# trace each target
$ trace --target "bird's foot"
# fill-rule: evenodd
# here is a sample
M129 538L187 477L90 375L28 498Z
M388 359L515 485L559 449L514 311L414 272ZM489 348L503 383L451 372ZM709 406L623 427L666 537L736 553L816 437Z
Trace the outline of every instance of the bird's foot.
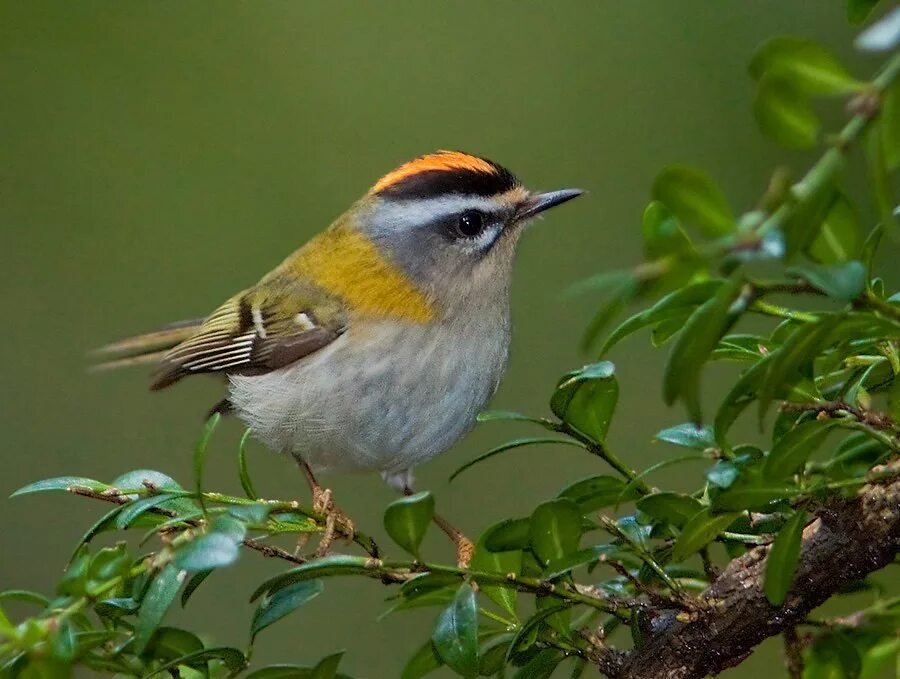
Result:
M323 514L325 518L325 527L313 556L317 558L325 555L333 542L338 537L343 537L349 540L353 539L355 532L354 524L350 517L334 504L331 490L317 485L313 489L313 510L318 513Z

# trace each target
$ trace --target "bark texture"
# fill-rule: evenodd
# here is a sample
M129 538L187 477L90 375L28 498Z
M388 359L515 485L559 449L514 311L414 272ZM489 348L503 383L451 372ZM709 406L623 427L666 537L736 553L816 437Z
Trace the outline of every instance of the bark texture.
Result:
M864 486L852 499L832 501L816 514L816 518L804 531L800 563L790 593L781 607L772 607L763 591L763 579L769 546L758 547L731 561L703 596L704 609L688 622L679 622L674 611L660 612L652 622L652 631L641 650L598 659L601 671L616 679L693 679L715 674L739 663L749 655L757 644L794 626L842 587L892 563L900 548L900 480L895 477L891 482ZM900 470L900 460L890 464L894 470Z

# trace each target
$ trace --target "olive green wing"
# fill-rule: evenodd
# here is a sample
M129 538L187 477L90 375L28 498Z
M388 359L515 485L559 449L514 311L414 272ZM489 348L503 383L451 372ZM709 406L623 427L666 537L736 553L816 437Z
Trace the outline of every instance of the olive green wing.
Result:
M196 332L166 352L161 358L151 389L161 389L190 374L213 373L262 374L290 364L328 345L345 331L347 315L343 304L314 285L274 276L231 298L205 319Z

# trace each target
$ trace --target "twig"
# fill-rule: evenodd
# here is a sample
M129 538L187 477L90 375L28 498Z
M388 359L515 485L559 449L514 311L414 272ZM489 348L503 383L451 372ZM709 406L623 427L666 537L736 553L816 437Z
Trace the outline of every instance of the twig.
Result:
M790 679L803 679L804 664L802 655L803 641L798 635L795 627L790 627L783 632L785 659L785 665Z

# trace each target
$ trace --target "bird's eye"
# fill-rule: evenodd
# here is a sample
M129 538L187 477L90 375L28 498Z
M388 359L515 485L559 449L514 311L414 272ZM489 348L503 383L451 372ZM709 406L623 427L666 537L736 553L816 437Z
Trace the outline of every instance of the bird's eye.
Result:
M482 231L484 227L484 217L482 213L476 210L468 210L459 216L457 224L457 230L461 236L469 238L478 236Z

